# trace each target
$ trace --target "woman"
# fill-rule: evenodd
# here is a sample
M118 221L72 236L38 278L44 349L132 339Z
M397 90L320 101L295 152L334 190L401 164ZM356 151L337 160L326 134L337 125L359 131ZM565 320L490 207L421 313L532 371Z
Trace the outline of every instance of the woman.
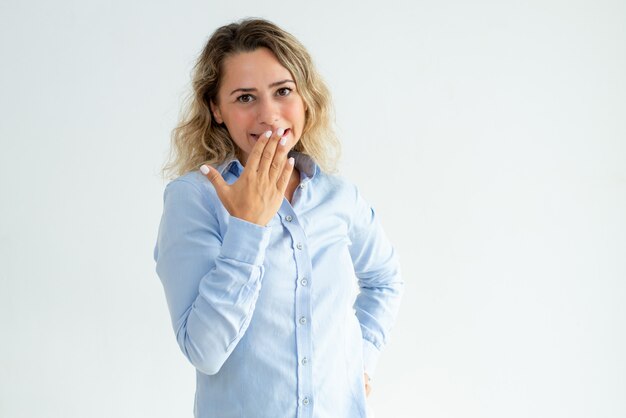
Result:
M375 215L351 183L333 174L339 144L332 131L330 95L303 46L292 36L269 21L246 20L219 28L210 38L194 69L193 96L185 116L173 134L174 155L165 171L179 176L165 188L163 213L154 255L158 274L163 284L177 341L184 355L198 370L194 412L196 417L365 417L369 383L379 355L386 343L397 313L403 285L396 256Z

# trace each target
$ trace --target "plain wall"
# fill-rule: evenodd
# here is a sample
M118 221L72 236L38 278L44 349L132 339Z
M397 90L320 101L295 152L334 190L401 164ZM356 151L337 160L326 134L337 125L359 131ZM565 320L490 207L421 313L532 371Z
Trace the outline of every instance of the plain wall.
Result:
M64 1L58 2L1 0L0 7L0 413L3 418L192 417L195 373L177 346L152 256L161 211L164 182L159 176L195 60L211 32L219 26L244 17L266 17L290 31L306 45L334 94L338 132L345 148L341 173L356 183L379 214L400 255L407 289L391 341L380 358L371 401L376 417L551 418L626 417L626 21L626 3L619 1L512 1L262 2Z

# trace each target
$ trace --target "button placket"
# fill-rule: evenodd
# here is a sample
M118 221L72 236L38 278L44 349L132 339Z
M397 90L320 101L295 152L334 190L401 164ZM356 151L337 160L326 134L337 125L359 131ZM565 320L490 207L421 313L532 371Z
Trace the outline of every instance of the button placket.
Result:
M312 355L312 323L310 282L312 268L306 235L292 207L285 202L281 213L283 226L291 237L293 255L296 265L294 318L296 339L297 397L298 403L297 418L312 418L314 399L311 361Z

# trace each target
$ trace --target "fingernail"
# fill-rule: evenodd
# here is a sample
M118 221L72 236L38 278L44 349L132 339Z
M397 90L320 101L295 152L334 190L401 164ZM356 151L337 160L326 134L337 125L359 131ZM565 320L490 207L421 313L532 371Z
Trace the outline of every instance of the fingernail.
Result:
M265 134L266 138L270 138L272 134L272 133L271 129L269 132L268 130Z
M207 165L203 165L200 167L200 171L205 175L207 175L208 174L210 170L208 166Z
M284 146L286 144L287 140L287 136L281 138L279 143Z
M295 160L293 159L295 158L291 157L288 159L288 163L291 165L294 165Z
M280 128L278 128L277 133L278 136L282 136L285 130L286 129Z

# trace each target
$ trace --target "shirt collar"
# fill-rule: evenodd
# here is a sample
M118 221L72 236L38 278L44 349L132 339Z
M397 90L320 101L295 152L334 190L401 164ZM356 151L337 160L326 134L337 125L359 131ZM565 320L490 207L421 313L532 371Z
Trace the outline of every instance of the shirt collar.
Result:
M294 158L295 167L301 172L301 181L311 181L320 170L318 164L309 156L303 153L291 150L288 155ZM229 172L238 177L240 176L244 168L240 162L236 157L230 157L221 164L217 165L217 169L224 178L225 173Z
M296 168L300 171L301 181L311 181L320 170L318 165L309 155L292 150L289 153L289 157L293 157L295 161L294 163Z
M236 157L230 157L216 167L220 174L224 177L226 172L230 172L237 177L239 177L244 168Z

